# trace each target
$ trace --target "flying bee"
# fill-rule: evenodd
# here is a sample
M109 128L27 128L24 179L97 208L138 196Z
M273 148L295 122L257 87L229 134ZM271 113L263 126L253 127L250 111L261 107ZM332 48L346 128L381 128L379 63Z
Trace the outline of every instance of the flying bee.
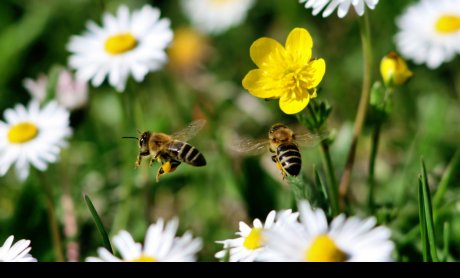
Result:
M125 138L133 138L138 140L139 148L139 153L135 164L136 168L139 167L143 159L150 159L150 167L156 159L161 165L157 172L156 181L158 182L160 177L164 174L173 172L183 162L193 166L206 166L206 161L203 155L198 149L186 142L193 137L202 129L206 122L205 120L196 120L183 129L170 135L163 133L158 133L147 131L140 133L140 137L122 137Z
M287 176L296 176L300 173L302 161L299 146L309 145L313 145L319 142L328 135L325 133L314 133L305 128L298 133L291 128L284 124L278 123L271 126L268 133L268 139L241 139L238 143L234 145L234 149L240 152L258 153L264 150L268 149L272 154L271 158L281 172L283 179Z

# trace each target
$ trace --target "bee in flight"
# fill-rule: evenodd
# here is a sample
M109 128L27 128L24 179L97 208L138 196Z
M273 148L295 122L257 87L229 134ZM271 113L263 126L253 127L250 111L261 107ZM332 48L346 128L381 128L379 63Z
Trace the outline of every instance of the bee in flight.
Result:
M203 155L198 149L186 142L193 137L202 129L206 122L205 120L196 120L183 129L170 135L163 133L158 133L147 131L141 133L139 138L135 137L122 137L125 138L133 138L138 140L139 148L139 153L135 164L136 168L139 167L143 159L150 159L150 167L156 159L161 165L156 176L156 181L158 182L161 175L175 171L178 166L183 162L193 166L206 166L206 161Z
M271 126L268 133L268 139L261 139L257 140L251 139L242 139L236 144L234 149L240 152L246 152L257 153L268 148L269 152L273 154L271 158L281 172L283 179L287 176L296 176L300 173L302 161L299 149L299 145L309 145L316 144L327 136L327 134L317 134L305 129L298 133L286 125L284 124L278 123Z

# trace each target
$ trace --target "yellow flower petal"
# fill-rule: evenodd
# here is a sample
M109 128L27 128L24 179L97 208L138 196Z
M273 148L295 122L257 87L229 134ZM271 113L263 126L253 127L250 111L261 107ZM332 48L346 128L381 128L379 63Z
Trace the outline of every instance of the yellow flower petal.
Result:
M242 82L243 87L247 90L253 95L260 98L278 98L281 96L282 92L275 84L272 80L271 77L264 74L264 70L259 69L255 69L250 71L244 78Z
M310 94L306 93L304 98L298 99L292 98L288 98L286 93L280 98L279 103L280 108L284 113L289 114L294 114L298 113L304 109L308 104L310 99Z
M317 87L322 80L326 70L326 64L324 59L318 59L311 61L309 67L310 65L309 73L311 74L309 77L308 89L311 89Z
M250 51L250 55L255 64L260 68L269 67L273 66L280 67L280 63L284 63L285 57L285 51L282 45L274 39L264 37L255 41L251 46Z
M312 53L313 41L310 34L306 29L302 28L294 28L289 34L285 44L287 55L293 59L292 62L305 65L310 61Z

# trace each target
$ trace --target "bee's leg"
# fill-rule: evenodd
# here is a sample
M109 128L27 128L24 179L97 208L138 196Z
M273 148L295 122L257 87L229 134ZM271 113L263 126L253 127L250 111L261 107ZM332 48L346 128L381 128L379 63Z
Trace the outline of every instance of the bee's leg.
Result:
M161 175L163 175L167 173L170 173L176 170L176 168L182 163L176 160L169 160L162 164L157 173L156 180L158 182Z
M149 152L143 152L145 153L140 152L135 162L135 168L138 168L140 165L144 156L148 156L149 154Z
M271 158L273 162L275 162L277 167L281 172L283 179L287 178L286 177L286 174L283 168L276 155L273 155Z

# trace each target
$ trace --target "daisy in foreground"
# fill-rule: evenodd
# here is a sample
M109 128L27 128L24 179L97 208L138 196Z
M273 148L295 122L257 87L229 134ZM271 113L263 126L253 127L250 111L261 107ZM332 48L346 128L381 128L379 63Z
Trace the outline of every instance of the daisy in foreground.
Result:
M232 27L240 24L246 17L248 11L256 1L252 0L182 0L181 3L182 8L185 14L190 20L193 26L200 31L206 34L219 34L226 31Z
M259 68L251 71L245 76L242 82L243 87L256 97L267 99L279 99L280 109L287 114L295 114L303 110L308 104L311 98L317 97L316 89L325 74L326 66L324 59L312 59L312 53L313 41L308 31L302 28L295 28L289 33L284 47L274 39L264 37L257 40L253 43L250 49L250 55L253 61Z
M5 122L0 121L0 176L4 175L14 162L18 179L25 180L29 174L29 164L31 164L40 171L46 170L49 163L53 163L57 161L61 149L67 145L66 137L70 136L72 132L69 126L69 112L59 105L55 101L49 102L42 110L37 101L32 101L27 108L21 104L16 105L15 109L7 109L4 113Z
M31 249L30 244L30 240L23 240L25 239L20 240L14 244L12 244L14 239L14 235L11 235L0 248L0 262L36 262L38 261L29 254Z
M98 253L99 257L89 257L85 260L88 262L174 262L191 262L196 261L196 254L202 247L202 241L198 238L193 239L191 234L188 232L181 237L176 237L176 233L178 226L178 221L176 218L165 224L163 219L159 219L155 224L150 225L146 233L144 246L134 241L131 235L125 231L120 231L113 239L114 244L121 255L122 259L112 255L106 248L98 248Z
M67 47L72 54L69 60L69 66L77 70L77 76L86 81L92 80L92 85L96 87L100 86L107 75L110 84L120 92L124 91L130 73L137 82L141 82L148 72L160 70L167 60L165 49L172 41L173 35L169 19L160 19L160 11L146 4L142 9L135 11L131 14L127 6L119 6L116 16L106 13L103 17L103 26L99 27L93 21L87 24L88 31L81 36L73 36Z
M249 227L246 223L242 222L239 223L240 232L235 233L241 237L234 239L230 239L216 242L224 245L224 250L218 252L215 256L216 258L221 259L225 258L228 249L230 249L229 258L229 262L251 262L257 260L259 254L263 251L265 243L265 239L262 232L272 229L275 229L281 223L288 223L297 221L298 213L294 213L290 210L286 210L278 213L271 211L263 224L257 217L253 222L253 228Z
M337 14L339 18L343 18L348 12L351 6L353 6L357 14L360 16L364 15L366 5L371 9L375 8L379 1L380 0L299 0L299 3L305 3L305 8L310 9L308 8L313 8L312 14L316 16L318 14L324 9L322 16L327 17L333 13L336 8L337 10Z
M422 0L408 7L404 13L395 20L400 29L395 38L397 47L402 55L418 64L426 64L430 69L434 69L438 67L443 63L451 61L455 56L460 53L460 1L456 0Z
M381 226L375 227L376 222L375 218L370 218L362 220L356 217L347 218L342 214L335 218L329 226L324 212L320 209L312 209L307 201L300 201L299 206L301 225L297 222L292 222L282 226L278 229L269 230L265 234L267 239L265 251L260 255L260 259L264 261L285 261L328 262L346 262L369 261L382 262L391 261L391 254L394 248L394 244L390 240L390 229Z

